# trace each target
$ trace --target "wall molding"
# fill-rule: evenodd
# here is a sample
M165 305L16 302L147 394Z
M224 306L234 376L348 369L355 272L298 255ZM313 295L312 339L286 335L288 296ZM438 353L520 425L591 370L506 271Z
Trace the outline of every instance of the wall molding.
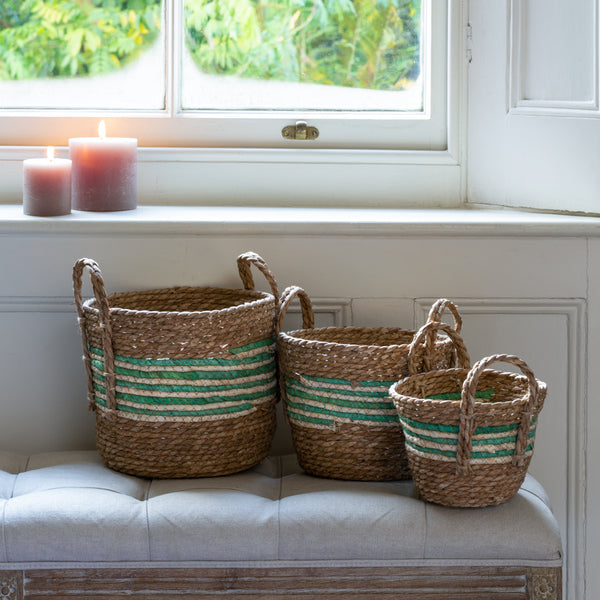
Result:
M74 300L71 296L48 297L38 296L0 296L0 313L9 313L13 312L22 313L65 313L76 312ZM330 315L334 326L348 326L352 324L352 300L345 298L311 298L314 315ZM299 314L301 310L299 303L292 303L286 312L292 314Z
M352 324L352 300L345 298L311 298L311 304L315 315L331 315L334 327L349 326ZM286 314L292 314L297 315L301 313L299 302L295 302L287 309Z
M5 313L16 312L21 313L25 312L44 313L63 313L76 312L75 304L72 296L49 297L37 296L0 296L0 313Z
M543 298L483 299L461 298L453 300L458 304L461 316L474 315L557 315L565 317L567 329L567 425L567 535L564 541L565 553L565 582L567 598L584 598L585 588L586 559L585 555L586 507L586 483L587 363L587 302L582 298L564 299ZM425 323L433 298L417 298L415 302L415 320L417 324Z
M525 75L524 70L524 40L527 34L526 29L527 24L526 11L527 0L510 0L509 6L508 41L507 73L508 103L508 111L511 115L567 117L600 117L600 100L598 88L598 82L599 76L598 67L599 30L597 24L594 29L594 54L593 69L591 75L593 79L591 87L593 91L593 98L588 100L563 100L529 99L524 97L523 83ZM594 14L594 23L597 23L599 8L599 0L594 0L593 10Z

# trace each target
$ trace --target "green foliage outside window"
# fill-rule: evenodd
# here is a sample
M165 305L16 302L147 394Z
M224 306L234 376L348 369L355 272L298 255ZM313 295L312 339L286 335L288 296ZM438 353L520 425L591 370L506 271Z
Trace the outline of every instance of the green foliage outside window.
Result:
M201 71L286 81L299 81L374 89L404 89L418 76L420 59L420 0L185 0L187 45Z
M264 79L307 82L374 89L406 89L418 75L420 67L420 0L185 0L185 31L187 48L201 71L212 74L223 74ZM0 0L0 80L91 75L105 73L119 68L132 59L156 39L161 27L161 0Z
M161 0L0 0L0 79L21 79L102 74L118 68L131 59L156 38L161 26Z

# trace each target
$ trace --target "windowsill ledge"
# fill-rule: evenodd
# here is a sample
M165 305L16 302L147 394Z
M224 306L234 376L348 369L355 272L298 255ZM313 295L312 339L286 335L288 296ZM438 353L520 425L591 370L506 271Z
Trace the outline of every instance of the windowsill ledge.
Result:
M0 234L107 234L204 235L211 234L228 235L252 234L273 235L371 235L398 236L423 235L466 236L568 236L591 237L600 236L600 218L523 212L512 210L473 209L349 209L229 207L141 206L132 211L99 213L75 211L68 216L44 218L24 216L21 205L0 205Z

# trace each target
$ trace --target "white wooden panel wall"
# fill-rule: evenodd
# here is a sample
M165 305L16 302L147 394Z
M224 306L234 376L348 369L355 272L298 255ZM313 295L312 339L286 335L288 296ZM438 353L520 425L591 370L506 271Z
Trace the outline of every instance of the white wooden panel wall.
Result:
M541 419L532 470L548 490L562 530L566 554L568 600L585 599L583 583L584 556L600 558L597 536L600 529L596 515L591 519L585 548L586 431L590 437L588 451L598 457L600 449L586 418L586 341L589 332L591 358L600 360L600 322L594 315L600 313L600 268L588 271L588 245L591 263L600 267L600 245L576 238L423 236L417 237L358 235L248 235L231 232L220 235L125 235L118 234L0 234L0 438L2 447L24 452L93 447L93 418L87 411L80 342L71 292L71 267L78 257L89 256L101 263L108 292L183 284L239 286L234 257L250 248L262 254L275 273L281 289L292 283L302 285L314 300L318 327L331 324L386 325L413 328L421 324L433 299L443 296L457 300L464 318L464 334L473 360L494 352L516 353L530 363L539 377L547 381L551 389ZM282 422L275 445L281 450L292 448ZM298 307L291 305L285 328L300 326ZM594 486L590 497L599 503L596 475L587 474ZM588 303L596 310L587 331ZM265 287L258 273L256 282Z
M580 484L586 487L587 495L587 508L585 532L586 536L585 545L587 560L586 580L587 596L590 600L595 597L600 589L600 569L596 568L600 560L600 470L597 465L600 458L600 437L599 433L600 421L600 371L599 367L600 363L600 240L594 239L589 241L589 270L593 275L590 279L588 310L588 353L587 360L589 368L587 382L588 388L587 392L588 400L586 412L587 466L587 476Z
M585 473L581 459L584 455L584 440L580 434L586 427L585 405L583 389L585 352L585 299L572 299L524 298L504 299L482 298L478 299L457 299L465 322L463 335L473 363L481 357L504 352L516 354L528 363L538 377L547 383L549 392L541 415L534 456L530 468L533 475L543 482L552 500L553 509L561 527L567 562L573 570L582 566L585 510L585 500L580 483L585 480ZM579 598L574 584L575 576L571 582L571 597ZM421 303L422 314L430 302ZM516 370L505 365L506 370Z
M600 123L598 43L598 0L573 0L566 4L558 0L507 0L496 2L473 0L469 4L472 42L469 83L468 200L472 203L488 203L514 206L599 213L600 170L596 166L600 158Z

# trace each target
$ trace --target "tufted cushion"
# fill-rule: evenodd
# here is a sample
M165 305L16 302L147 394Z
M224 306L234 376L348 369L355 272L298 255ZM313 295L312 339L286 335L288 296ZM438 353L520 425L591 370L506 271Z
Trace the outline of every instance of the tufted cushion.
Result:
M145 480L108 470L95 452L62 452L23 457L0 452L0 563L70 562L85 563L136 561L248 561L413 560L442 559L552 561L560 560L561 544L557 523L550 510L545 492L530 475L516 497L501 506L477 509L452 509L419 501L412 482L349 482L320 479L303 474L293 456L271 457L255 468L232 476L187 480Z

